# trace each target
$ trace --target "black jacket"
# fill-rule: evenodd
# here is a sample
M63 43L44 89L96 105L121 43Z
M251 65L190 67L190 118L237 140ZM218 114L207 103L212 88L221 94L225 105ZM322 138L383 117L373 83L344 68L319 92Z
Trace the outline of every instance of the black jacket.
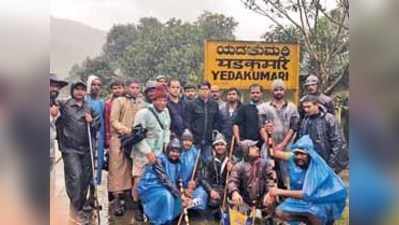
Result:
M88 135L87 124L85 120L85 113L90 112L93 118L93 122L91 124L91 134L92 138L96 138L96 133L95 133L98 129L100 124L99 121L99 117L89 106L85 101L82 106L77 105L75 99L70 98L64 101L59 101L60 107L60 116L56 122L57 129L60 133L59 135L61 151L66 152L87 153L89 148L89 142Z
M312 140L316 150L321 157L327 162L327 164L337 172L341 171L341 170L347 166L348 162L348 157L345 140L343 137L341 130L336 119L334 115L327 113L321 108L320 114L309 116L305 116L301 122L297 137L298 139L304 135L308 134Z
M209 194L212 189L219 189L224 187L226 183L227 167L227 161L226 156L223 160L219 160L219 159L215 157L207 164L202 164L204 169L203 168L203 172L200 177L199 182ZM226 162L224 164L223 162L226 158ZM222 164L223 166L223 171L222 168Z
M195 145L210 145L212 141L212 131L216 129L216 130L221 131L221 126L223 122L219 111L219 107L217 103L210 99L206 103L199 97L194 100L188 103L185 108L185 127L189 129L193 133Z

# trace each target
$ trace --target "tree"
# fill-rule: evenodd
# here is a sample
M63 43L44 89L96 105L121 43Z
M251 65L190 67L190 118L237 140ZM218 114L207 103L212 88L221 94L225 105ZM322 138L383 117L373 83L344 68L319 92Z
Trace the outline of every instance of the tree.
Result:
M348 0L337 0L336 7L332 10L327 10L320 0L314 0L310 1L302 0L241 0L247 8L268 18L273 22L273 32L269 32L264 35L265 39L271 41L279 41L283 40L292 41L297 41L302 44L302 50L301 65L305 65L301 68L303 73L313 72L320 77L322 82L321 86L323 91L328 94L332 92L335 88L345 80L349 73L349 29L347 24L349 16L349 4Z
M203 72L203 53L204 41L208 39L218 39L231 40L235 39L233 32L237 24L232 17L227 17L221 14L217 14L208 12L204 12L196 21L192 23L184 22L175 18L170 19L162 24L158 19L150 17L141 18L137 24L115 25L107 35L107 40L103 47L103 54L93 59L88 58L80 65L75 65L70 72L71 76L86 77L91 73L95 73L105 80L104 84L108 83L111 77L118 77L114 71L120 70L125 78L130 78L137 79L144 82L160 74L164 74L174 78L178 78L184 82L197 82L201 79Z

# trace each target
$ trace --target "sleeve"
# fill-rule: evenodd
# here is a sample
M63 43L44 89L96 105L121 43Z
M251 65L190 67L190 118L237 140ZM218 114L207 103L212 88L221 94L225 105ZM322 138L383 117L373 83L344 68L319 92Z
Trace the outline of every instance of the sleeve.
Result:
M127 127L122 124L119 120L121 113L123 105L123 98L116 98L113 102L112 100L111 113L110 118L112 127L119 133L121 133L121 130L125 128L126 129Z
M328 165L336 170L337 164L338 155L340 154L343 149L343 138L342 138L339 126L333 115L332 114L329 120L328 119L328 124L327 137L331 147L331 153L328 161Z
M180 197L180 193L175 184L171 181L167 175L163 166L158 162L153 165L153 168L157 176L160 180L161 184L167 188L174 196L178 198Z
M236 191L239 191L240 177L240 173L242 165L241 163L237 163L233 168L227 184L228 186L228 192L230 196Z
M146 123L146 113L147 109L142 109L138 111L135 118L134 125L135 126L139 124L141 124L143 128L147 128ZM135 145L136 149L143 153L143 154L147 154L153 151L147 141L147 138L145 138L139 142Z

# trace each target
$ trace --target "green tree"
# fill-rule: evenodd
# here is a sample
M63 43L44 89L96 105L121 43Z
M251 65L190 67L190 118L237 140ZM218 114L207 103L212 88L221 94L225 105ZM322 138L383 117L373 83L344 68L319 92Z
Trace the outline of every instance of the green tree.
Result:
M106 84L115 77L122 77L122 75L116 75L118 70L123 74L123 78L131 78L140 80L144 82L160 74L164 74L184 81L197 82L202 79L203 69L203 53L204 41L210 39L231 40L235 39L233 32L237 24L233 18L218 14L208 12L204 12L197 20L192 23L184 22L176 18L172 18L162 24L158 19L149 17L141 18L137 24L115 25L107 35L107 40L103 47L103 55L93 59L88 58L80 65L75 65L69 73L74 76L86 77L93 72L104 79Z
M346 83L349 72L349 30L348 26L349 10L349 4L348 0L336 0L335 8L331 10L327 10L327 6L322 4L320 0L314 0L310 1L302 0L241 0L247 8L266 17L274 23L272 31L265 33L264 38L269 41L298 41L302 45L301 69L302 74L307 74L313 72L320 76L322 83L322 89L325 93L329 94L338 86Z

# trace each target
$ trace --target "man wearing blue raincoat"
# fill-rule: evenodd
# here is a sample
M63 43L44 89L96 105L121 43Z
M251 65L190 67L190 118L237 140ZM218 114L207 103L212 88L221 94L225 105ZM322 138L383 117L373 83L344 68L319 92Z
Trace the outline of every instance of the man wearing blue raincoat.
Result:
M150 223L156 225L170 225L173 221L181 212L182 207L186 207L191 201L180 192L177 186L177 183L181 177L181 164L179 159L181 150L181 145L179 139L173 139L168 145L165 153L161 153L157 158L156 163L147 165L141 178L137 189L145 215L148 217Z
M295 222L302 221L306 222L311 225L326 225L333 224L335 220L340 218L344 209L347 192L341 179L315 151L312 141L307 134L298 140L295 144L291 145L292 152L273 151L272 154L276 158L288 160L290 180L290 190L285 190L274 188L269 193L270 198L276 200L277 196L286 197L288 198L278 206L276 210L276 216L285 221Z
M87 83L87 91L88 95L86 96L86 100L91 109L99 116L99 120L100 126L96 137L92 137L96 139L97 161L96 173L95 180L97 185L101 184L102 174L102 170L104 163L105 132L104 113L104 99L100 97L100 93L102 85L100 78L94 75L89 75Z
M193 135L187 128L182 134L182 144L183 150L180 157L181 165L181 172L183 184L183 187L189 191L192 195L193 204L189 208L196 210L205 210L207 207L208 195L204 188L199 184L199 171L200 169L198 165L192 178L193 172L196 165L198 160L200 160L198 157L200 153L198 149L193 146Z

